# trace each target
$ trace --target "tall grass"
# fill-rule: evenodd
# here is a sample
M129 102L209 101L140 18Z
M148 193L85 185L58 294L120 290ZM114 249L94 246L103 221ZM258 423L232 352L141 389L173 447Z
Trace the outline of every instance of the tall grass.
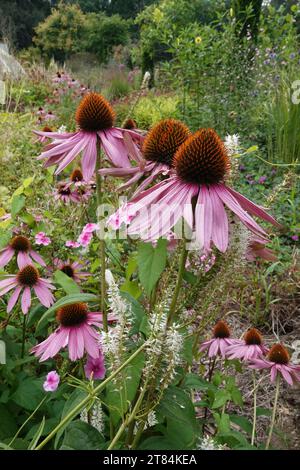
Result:
M282 75L277 88L266 104L266 122L267 140L268 160L272 162L290 164L299 162L300 158L300 104L294 104L292 101L292 89L291 85L293 80L285 74Z

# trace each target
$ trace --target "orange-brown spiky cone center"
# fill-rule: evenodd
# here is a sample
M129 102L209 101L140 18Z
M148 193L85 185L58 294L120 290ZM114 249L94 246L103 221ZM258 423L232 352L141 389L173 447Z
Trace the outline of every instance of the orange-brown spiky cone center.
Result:
M18 272L17 277L18 283L25 287L31 287L35 285L38 281L39 279L39 273L37 269L35 267L31 265L27 265Z
M261 345L263 342L263 338L259 331L255 328L251 328L245 333L244 338L246 344L249 345Z
M81 172L80 168L75 168L71 174L70 179L73 182L79 182L83 181L84 178L83 177L82 170Z
M132 130L130 129L135 129L137 128L137 124L136 123L133 119L130 118L128 119L124 122L123 127L125 129Z
M283 345L279 344L274 344L276 345L273 345L268 354L268 359L272 362L273 362L277 364L288 364L290 359L290 357L289 353L285 347Z
M217 322L213 330L213 336L216 338L229 338L230 336L230 330L226 322L225 322L221 320Z
M161 121L151 129L146 136L142 147L142 151L145 159L149 161L159 162L171 166L174 155L177 150L186 140L190 134L190 132L186 125L180 121L172 119L166 119Z
M213 129L204 129L198 131L187 139L176 152L173 162L177 175L185 182L199 184L213 184L221 182L224 178L230 167L229 160L226 149L221 139Z
M27 237L20 235L13 237L11 241L10 240L10 245L15 251L20 252L27 252L30 250L31 246L31 244Z
M85 96L81 101L77 109L75 117L76 121L78 125L81 130L93 132L102 130L110 128L113 126L115 118L115 113L112 108L108 101L101 95L97 93L92 92Z
M88 308L86 304L82 303L73 303L75 304L66 305L58 309L56 313L56 318L58 322L62 325L66 327L78 326L86 321L88 313Z
M52 128L48 126L44 126L42 130L44 132L53 132Z
M60 270L69 277L72 278L74 277L74 271L73 267L69 264L67 264L63 266Z

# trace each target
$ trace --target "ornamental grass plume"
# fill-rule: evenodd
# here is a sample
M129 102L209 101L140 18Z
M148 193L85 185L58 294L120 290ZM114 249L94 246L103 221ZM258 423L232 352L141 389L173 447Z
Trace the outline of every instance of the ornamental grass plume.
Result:
M22 235L17 235L10 240L9 244L0 251L0 268L6 266L11 260L16 253L18 266L20 269L29 264L33 264L33 260L41 266L46 266L46 264L42 257L35 251L32 248L30 240L26 237Z
M92 92L84 96L77 109L75 117L78 128L76 132L68 133L33 131L39 136L44 136L54 140L47 146L38 158L45 161L44 166L47 167L54 165L58 165L55 174L58 174L74 160L78 155L82 153L81 164L84 180L89 181L92 177L95 171L97 156L97 142L99 144L113 165L123 167L130 167L130 163L128 157L128 152L123 140L124 132L131 133L134 139L140 141L140 134L134 131L114 127L115 113L107 100L102 95Z
M9 314L17 302L22 292L21 305L22 313L27 314L31 305L31 290L33 290L42 304L43 305L48 308L54 303L54 297L50 290L55 289L55 287L48 280L41 278L38 270L31 264L25 266L15 275L7 275L5 279L0 281L0 297L4 295L11 290L15 289L8 302L7 311Z
M228 247L229 233L228 218L225 207L234 213L247 228L250 232L267 241L265 230L257 224L250 214L254 215L275 225L280 226L265 210L225 184L225 180L230 168L229 158L225 146L217 134L213 129L200 129L180 146L173 159L174 175L137 195L109 218L108 225L111 221L115 224L116 217L122 222L122 211L126 211L128 205L135 214L127 230L129 235L139 235L144 241L152 241L162 237L173 228L182 216L190 228L195 230L196 240L200 248L206 251L211 249L213 244L220 252L225 252Z
M151 184L157 176L162 175L166 176L172 173L173 162L173 158L180 145L182 145L190 135L190 131L185 124L178 120L172 119L165 119L158 122L148 133L143 141L141 151L134 144L130 134L124 134L124 140L126 144L131 158L134 165L130 167L100 169L99 173L103 176L112 176L116 177L129 178L126 182L119 187L119 189L126 189L138 181L146 175L148 175L135 192L134 196L138 194Z
M63 348L68 347L70 361L74 361L83 357L85 351L94 359L100 358L99 339L99 333L96 328L100 328L103 326L102 321L102 313L98 312L90 312L88 306L83 303L73 303L59 308L56 312L56 319L60 326L45 340L32 348L31 352L40 358L40 362L44 361L54 356ZM111 315L108 321L114 321L115 317Z

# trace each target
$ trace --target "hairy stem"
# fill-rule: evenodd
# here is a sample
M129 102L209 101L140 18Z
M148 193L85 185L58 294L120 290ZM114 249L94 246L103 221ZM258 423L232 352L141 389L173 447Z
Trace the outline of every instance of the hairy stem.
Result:
M177 302L181 287L182 283L183 275L185 270L185 266L188 252L187 253L186 246L186 241L184 238L183 243L183 245L181 254L180 258L178 275L176 284L173 296L171 303L169 312L167 325L169 326L172 322L174 318L176 311Z
M278 372L277 371L276 385L274 401L272 416L270 428L268 438L267 440L265 449L268 450L269 448L273 432L275 421L277 409L278 400L279 396L280 384L280 376Z
M253 423L251 441L251 445L254 446L256 428L257 410L257 391L256 378L256 374L254 370L253 373L253 389L254 387L253 394Z

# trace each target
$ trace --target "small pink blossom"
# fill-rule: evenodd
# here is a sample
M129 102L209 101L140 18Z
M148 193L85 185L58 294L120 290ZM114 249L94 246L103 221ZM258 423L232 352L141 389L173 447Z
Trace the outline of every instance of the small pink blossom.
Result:
M100 350L99 356L98 358L94 358L90 356L89 355L86 363L84 367L86 378L89 379L102 380L105 376L106 370L104 360L104 356Z
M92 239L93 235L92 232L82 232L79 237L78 240L79 244L84 247L87 247L90 243Z
M80 247L80 243L79 243L76 241L71 240L67 240L65 244L66 247L72 248L76 248Z
M44 232L40 232L35 235L35 241L37 245L41 245L48 246L51 242L51 240Z
M43 387L46 392L52 392L56 391L60 382L60 378L59 374L55 371L52 371L47 374L45 382L43 383Z

